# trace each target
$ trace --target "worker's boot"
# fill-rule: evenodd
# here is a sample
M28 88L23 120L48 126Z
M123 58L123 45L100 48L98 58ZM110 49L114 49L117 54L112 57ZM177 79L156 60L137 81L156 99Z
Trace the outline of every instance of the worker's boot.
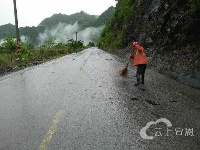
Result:
M144 84L144 74L142 74L142 80L141 84Z
M134 85L137 86L141 83L140 82L141 74L137 74L137 83Z

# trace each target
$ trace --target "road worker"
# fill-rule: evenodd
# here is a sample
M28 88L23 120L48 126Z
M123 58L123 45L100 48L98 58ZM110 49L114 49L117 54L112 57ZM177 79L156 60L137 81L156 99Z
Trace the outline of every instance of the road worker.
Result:
M133 42L133 45L132 43L134 50L131 54L130 58L133 59L133 66L137 66L137 70L136 74L137 82L135 85L136 86L142 84L144 84L144 79L145 73L147 62L147 57L146 57L144 48L137 42Z

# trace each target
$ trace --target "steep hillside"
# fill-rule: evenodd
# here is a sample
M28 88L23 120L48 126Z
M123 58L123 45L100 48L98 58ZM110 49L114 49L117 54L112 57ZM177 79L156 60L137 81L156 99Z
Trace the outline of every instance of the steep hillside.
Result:
M4 39L6 37L14 35L16 33L15 26L11 24L8 24L0 26L0 39Z
M28 27L20 28L20 35L24 35L27 39L28 37L27 41L28 39L29 43L37 43L37 39L39 34L45 31L45 26L39 26L37 27Z
M200 77L200 17L199 19L200 11L200 0L139 0L119 0L119 1L116 7L116 10L111 21L107 25L104 30L101 36L99 43L99 47L109 49L120 49L125 48L131 45L132 41L138 41L147 49L148 55L152 57L151 64L159 69L159 71L167 74L177 79L183 81L188 79L179 76L184 76L196 79L191 82L200 82Z
M109 7L106 11L101 14L93 24L94 27L98 27L104 25L108 24L107 23L111 18L115 11L115 8L113 7Z
M52 16L43 20L39 25L40 26L44 26L50 28L56 26L60 21L60 23L73 24L78 21L78 23L82 28L86 28L86 27L90 26L90 24L94 22L95 20L96 22L97 17L94 15L90 15L82 11L81 12L70 15L59 14L55 14Z

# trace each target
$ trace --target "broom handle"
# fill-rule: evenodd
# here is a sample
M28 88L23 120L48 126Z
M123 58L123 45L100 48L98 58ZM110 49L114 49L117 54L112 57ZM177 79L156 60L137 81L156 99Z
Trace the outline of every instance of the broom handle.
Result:
M126 66L127 69L128 66L130 61L130 57Z

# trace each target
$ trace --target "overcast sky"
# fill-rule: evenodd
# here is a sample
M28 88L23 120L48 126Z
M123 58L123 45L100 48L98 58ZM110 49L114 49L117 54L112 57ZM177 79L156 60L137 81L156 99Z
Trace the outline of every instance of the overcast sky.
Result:
M15 0L17 1L18 19L19 23L19 27L23 27L28 26L33 27L31 26L36 26L44 19L58 13L69 15L78 12L83 11L89 14L94 15L99 15L101 14L107 9L111 6L115 6L115 0ZM0 0L0 25L2 25L10 23L14 25L14 11L13 0Z

